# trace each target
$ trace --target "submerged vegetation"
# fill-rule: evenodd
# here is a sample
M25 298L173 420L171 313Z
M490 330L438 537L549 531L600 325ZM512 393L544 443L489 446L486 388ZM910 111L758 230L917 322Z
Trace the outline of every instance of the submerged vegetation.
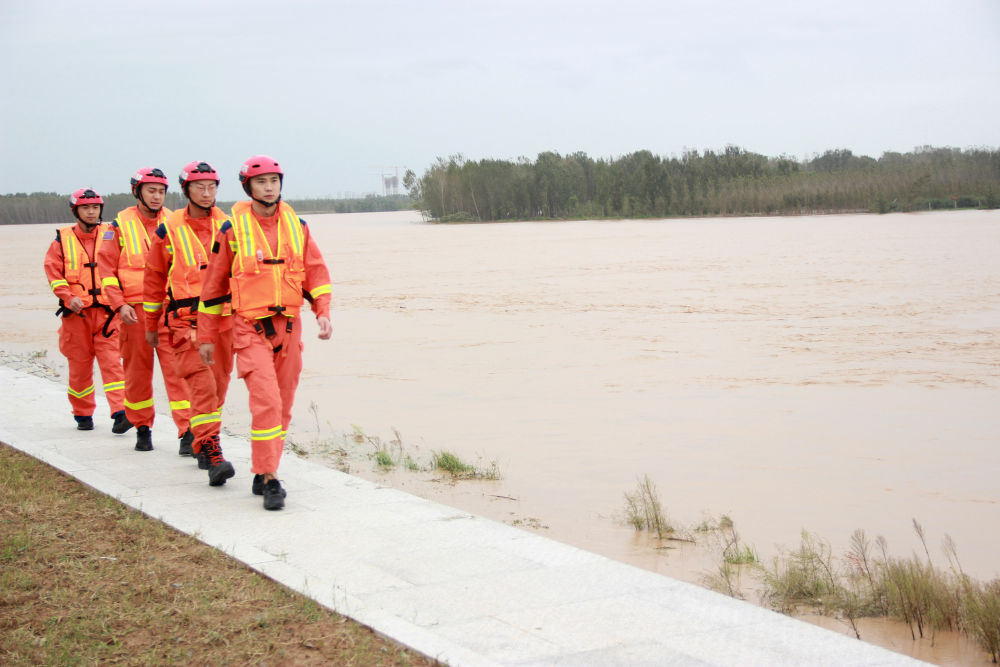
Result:
M453 478L466 479L499 480L501 475L497 462L494 461L483 467L465 462L452 452L444 451L432 452L432 468L450 473Z
M688 151L679 157L662 157L645 150L614 158L594 159L582 152L564 156L554 152L540 153L536 160L466 160L460 155L439 159L420 177L408 170L403 181L418 208L440 222L557 219L644 218L735 215L781 215L841 212L881 212L965 208L997 208L1000 204L1000 150L921 147L909 153L886 152L878 159L853 154L850 150L832 150L802 161L785 156L769 157L729 145L721 151Z
M660 499L655 485L647 475L637 482L637 486L634 491L625 493L625 517L627 522L637 530L647 530L656 533L659 538L663 538L674 531L665 517Z
M983 584L963 572L954 542L947 535L943 541L943 551L949 564L947 570L934 565L922 525L914 518L913 525L925 552L903 559L889 556L887 540L880 536L873 542L861 528L852 534L848 551L837 558L829 542L803 529L798 548L781 550L768 566L760 563L755 548L741 542L731 519L725 515L716 523L702 522L693 532L712 535L721 547L717 571L706 573L701 582L711 589L743 600L742 577L747 574L756 580L761 603L787 615L807 610L836 618L847 624L859 640L863 638L857 621L867 617L889 618L906 624L913 639L931 637L943 630L967 633L996 663L1000 658L1000 578ZM656 531L659 538L665 538L662 503L649 476L640 480L637 491L626 494L625 521L639 530Z
M419 446L405 446L399 429L392 427L392 438L386 439L368 433L360 426L352 423L350 432L341 432L333 437L316 437L307 445L298 444L292 439L286 440L288 448L298 455L307 457L311 456L324 459L342 472L349 473L351 469L351 460L367 459L373 462L376 469L382 472L401 470L412 472L445 472L454 480L478 480L493 481L503 479L499 464L495 459L486 463L469 463L454 453L446 450L437 451L431 450L425 455L421 455ZM315 419L317 435L322 431L319 416L319 406L312 402L309 409Z
M857 530L852 536L849 550L842 558L834 557L830 544L804 530L799 548L777 556L770 567L760 568L760 574L766 586L764 600L773 607L786 613L805 606L840 619L849 625L859 639L858 619L866 617L887 617L906 623L913 639L931 637L943 630L968 633L996 663L1000 657L1000 579L984 584L973 579L962 571L954 544L948 536L943 540L949 568L934 566L921 524L914 520L913 524L924 548L924 554L902 559L889 556L886 540L880 536L873 545L863 530Z

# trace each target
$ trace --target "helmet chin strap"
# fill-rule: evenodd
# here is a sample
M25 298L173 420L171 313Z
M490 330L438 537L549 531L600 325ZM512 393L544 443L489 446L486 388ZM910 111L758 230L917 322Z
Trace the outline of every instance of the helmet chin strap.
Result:
M188 188L185 184L183 190L185 197L187 197L189 204L204 212L209 213L216 203L215 199L208 207L202 206L194 201L189 194Z
M261 199L256 198L251 195L251 199L266 208L277 206L281 200L281 196L280 192L278 198L273 202L267 202Z
M148 203L143 199L141 185L138 192L137 198L144 208L152 213L154 217L160 212L161 208L154 209L148 205Z
M215 200L208 206L203 206L197 203L193 200L189 198L189 204L191 204L197 208L203 210L201 211L210 212L215 205Z
M94 231L97 226L102 222L102 216L99 216L98 222L92 223L87 223L80 217L78 212L75 207L73 210L74 215L82 226L85 232L89 234Z

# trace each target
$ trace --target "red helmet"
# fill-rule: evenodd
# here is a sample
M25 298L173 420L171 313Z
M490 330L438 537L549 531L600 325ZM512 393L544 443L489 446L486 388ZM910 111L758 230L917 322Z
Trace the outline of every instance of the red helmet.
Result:
M81 205L96 204L103 206L104 202L100 194L91 188L82 188L73 192L70 196L69 200L71 209L75 211L76 207Z
M158 168L153 168L145 167L137 170L134 176L130 179L132 193L134 197L139 197L139 190L142 184L158 184L163 185L165 189L168 188L168 180L164 173Z
M191 181L206 180L213 180L218 184L220 181L217 171L208 163L203 161L193 161L184 166L180 174L179 181L182 189L186 194L186 187Z
M283 185L283 172L278 162L269 156L263 155L256 155L247 159L243 164L240 170L239 179L246 193L250 195L249 180L254 177L260 175L273 173L278 174Z

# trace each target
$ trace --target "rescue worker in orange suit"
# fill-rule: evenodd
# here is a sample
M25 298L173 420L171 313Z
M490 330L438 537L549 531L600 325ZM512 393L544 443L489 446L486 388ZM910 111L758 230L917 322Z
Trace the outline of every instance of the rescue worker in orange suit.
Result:
M278 163L268 156L254 156L241 165L240 180L251 200L235 203L230 221L221 227L212 250L213 254L202 287L202 301L199 308L198 333L201 355L206 364L220 363L219 326L222 300L231 295L233 341L238 376L244 380L249 394L251 415L252 493L263 496L263 509L275 511L284 507L286 492L276 477L302 365L302 320L300 312L304 299L310 301L319 326L319 339L330 339L332 332L329 311L331 292L329 272L307 226L281 198L283 172Z
M218 363L210 366L203 363L197 346L195 329L204 273L209 261L209 252L216 233L228 217L215 204L219 178L215 169L208 163L195 161L185 166L178 179L188 203L184 208L173 211L156 230L147 259L144 277L143 298L146 315L146 339L153 348L168 344L174 352L176 374L187 382L190 404L190 425L193 435L193 452L198 457L199 467L207 470L210 486L220 486L235 474L234 466L223 457L220 441L221 411L227 391L233 362L230 317L224 317L220 326ZM158 317L162 307L169 332L167 341L159 340Z
M90 188L81 188L70 195L70 206L78 223L59 229L45 256L44 268L51 289L60 302L56 315L60 315L59 348L68 361L69 372L68 397L78 430L94 429L93 414L96 406L93 367L96 357L113 421L112 432L122 434L132 427L123 408L124 375L119 354L117 321L101 289L102 282L96 259L101 248L113 235L107 223L101 221L104 203L102 196Z
M155 417L153 394L153 365L154 349L148 345L145 336L145 312L143 308L143 275L151 238L158 225L165 222L171 211L163 206L169 180L159 168L139 168L131 180L131 190L138 203L121 211L111 225L114 235L113 242L104 243L98 257L99 270L103 276L103 290L111 308L117 312L120 320L119 343L125 374L125 410L127 418L137 429L136 451L149 451L153 449L151 430ZM187 386L174 372L175 362L171 347L165 345L155 349L180 442L179 455L192 456L193 435L189 429ZM157 318L160 334L165 336L167 331L161 315Z

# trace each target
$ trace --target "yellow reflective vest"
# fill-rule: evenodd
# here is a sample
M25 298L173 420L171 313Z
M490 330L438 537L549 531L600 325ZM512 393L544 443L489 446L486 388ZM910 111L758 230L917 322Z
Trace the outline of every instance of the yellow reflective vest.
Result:
M141 304L143 299L143 276L147 253L150 247L150 238L136 207L132 206L120 212L112 224L118 228L121 251L118 267L118 280L125 302L131 304ZM157 225L165 222L171 213L169 209L161 208L157 220Z
M179 209L170 214L165 223L167 248L172 257L167 279L168 297L167 312L177 318L189 321L196 321L202 283L202 273L208 266L210 248L206 249L186 220L185 209ZM214 237L228 217L220 208L214 207L209 211ZM224 309L223 315L229 315L228 309Z
M75 225L59 228L59 234L63 259L63 276L74 297L78 297L83 301L84 307L91 307L96 302L103 305L108 303L101 289L101 282L97 269L97 256L106 235L110 235L110 224L101 222L96 229L94 256L90 257L74 232ZM52 284L53 289L57 286Z
M302 224L292 207L280 201L277 212L277 248L273 252L247 200L235 204L232 210L232 227L235 245L230 284L232 296L232 310L249 319L260 319L280 313L288 317L298 317L303 301L303 285L305 278L305 235Z

